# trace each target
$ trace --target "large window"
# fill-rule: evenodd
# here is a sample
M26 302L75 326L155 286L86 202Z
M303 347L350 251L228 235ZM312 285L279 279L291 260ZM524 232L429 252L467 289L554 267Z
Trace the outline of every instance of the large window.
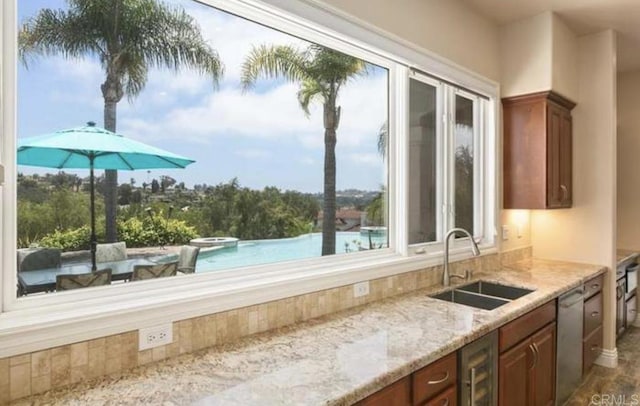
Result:
M112 0L92 0L87 8L75 2L37 0L18 3L19 41L17 138L30 147L18 151L17 196L18 281L23 295L61 290L57 275L90 272L91 225L89 159L80 160L88 147L74 148L73 137L91 138L95 129L83 127L88 120L103 128L196 161L182 169L133 155L124 158L134 171L123 170L120 160L98 162L101 154L109 154L111 145L94 143L98 172L94 181L97 248L95 269L110 268L113 283L137 279L135 268L184 260L177 247L192 243L200 247L195 274L316 257L378 250L388 247L386 145L388 114L388 69L359 56L287 34L191 0L141 0L121 3L119 9ZM107 243L124 242L127 248L119 255L103 256ZM53 133L51 144L30 145L32 137ZM59 155L60 159L43 161L38 153ZM60 33L72 39L60 41Z
M482 209L486 195L481 186L482 177L481 154L485 131L481 127L481 105L489 102L452 85L415 73L409 81L409 161L408 242L413 245L432 244L432 249L441 250L439 243L448 230L455 227L466 229L480 241L483 237L484 216Z
M38 309L45 313L50 306L88 300L100 310L117 293L121 306L143 302L156 306L197 295L208 313L219 303L209 299L242 290L223 305L234 306L331 287L419 268L442 261L443 235L454 226L468 229L485 250L494 247L495 211L495 85L303 2L290 2L286 11L272 7L269 0L134 0L130 1L94 0L83 2L55 0L4 1L1 160L6 172L6 185L2 189L2 286L4 310ZM109 158L114 144L136 140L139 153ZM106 134L113 137L104 144L87 144ZM88 288L57 294L70 285ZM199 246L198 257L181 246ZM64 139L67 128L81 138ZM97 271L109 268L110 281ZM92 183L89 167L92 161L96 170ZM93 269L92 240L97 242ZM45 144L62 136L58 144Z

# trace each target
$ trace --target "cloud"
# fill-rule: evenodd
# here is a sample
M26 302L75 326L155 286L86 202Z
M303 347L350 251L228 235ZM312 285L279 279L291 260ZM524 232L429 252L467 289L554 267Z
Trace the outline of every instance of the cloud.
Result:
M161 118L126 115L120 119L121 128L124 134L131 134L143 139L173 138L178 135L187 142L209 144L216 138L228 136L291 141L299 143L309 149L323 148L323 134L322 109L319 104L312 106L310 118L306 117L298 104L296 94L298 87L294 84L283 84L262 93L242 93L235 89L223 89L206 97L203 102L183 107L176 107L162 114ZM379 126L387 119L387 105L386 76L366 77L343 87L339 103L342 108L342 116L338 134L338 143L341 147L354 148L366 143L376 145Z

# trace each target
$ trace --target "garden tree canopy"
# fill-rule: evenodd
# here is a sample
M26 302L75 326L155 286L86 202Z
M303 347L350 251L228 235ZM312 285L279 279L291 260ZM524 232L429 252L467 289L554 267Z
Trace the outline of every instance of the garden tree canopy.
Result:
M210 77L216 86L223 72L223 67L216 51L205 41L195 20L182 9L175 8L156 0L67 0L67 9L42 9L37 15L26 21L19 31L19 52L25 64L27 55L60 55L69 59L89 57L99 60L105 74L105 80L101 87L104 104L104 128L115 133L117 105L125 95L132 100L144 89L150 68L166 68L176 70L190 68ZM107 170L105 174L106 182L105 192L106 234L107 241L116 241L117 171Z
M337 104L337 99L342 86L352 79L367 73L367 65L365 61L316 44L312 44L305 49L300 50L292 46L263 46L254 47L243 63L241 80L244 90L250 89L261 75L270 78L281 78L299 84L298 100L302 109L308 116L310 104L317 99L323 104L324 140L324 187L322 255L330 255L335 253L336 243L336 164L335 149L337 141L337 131L340 119L341 109Z

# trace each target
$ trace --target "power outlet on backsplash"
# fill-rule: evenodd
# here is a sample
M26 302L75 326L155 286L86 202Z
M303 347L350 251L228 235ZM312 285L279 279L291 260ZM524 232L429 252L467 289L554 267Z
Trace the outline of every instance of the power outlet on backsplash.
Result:
M165 345L172 343L173 339L172 335L173 331L172 323L171 323L145 328L139 330L139 351Z
M353 285L354 287L354 298L360 297L368 295L370 291L369 282L370 281L363 281L365 282L360 282Z

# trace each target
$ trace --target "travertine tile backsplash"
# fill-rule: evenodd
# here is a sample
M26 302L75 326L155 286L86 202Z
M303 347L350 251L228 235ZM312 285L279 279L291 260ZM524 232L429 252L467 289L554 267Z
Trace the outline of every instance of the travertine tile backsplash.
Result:
M0 359L0 404L24 397L85 380L122 372L138 366L232 341L245 336L282 327L411 291L428 287L440 283L442 272L441 265L416 271L370 281L370 295L354 299L352 285L345 286L185 320L173 323L173 340L171 344L138 352L138 332L134 331L7 358ZM453 273L458 273L465 269L481 270L495 268L501 264L517 261L531 256L531 247L500 253L451 264Z

